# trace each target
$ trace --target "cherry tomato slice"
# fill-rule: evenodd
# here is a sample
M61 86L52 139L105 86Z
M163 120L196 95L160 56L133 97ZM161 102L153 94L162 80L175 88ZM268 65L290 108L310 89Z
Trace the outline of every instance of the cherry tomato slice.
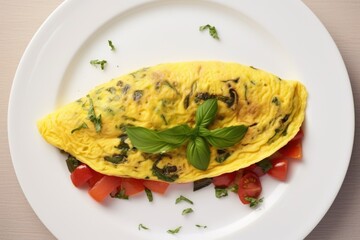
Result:
M288 160L283 158L278 158L280 159L276 159L272 160L273 168L271 168L268 172L269 175L281 181L286 181L287 177L288 167Z
M145 180L143 183L144 186L153 192L159 193L160 194L164 194L169 186L170 184L168 183L159 181Z
M125 190L125 195L130 196L131 196L140 192L143 192L145 188L143 184L143 180L130 178L123 178L123 180L121 184L121 188Z
M113 191L118 187L121 185L122 179L123 178L117 177L104 175L89 191L89 193L96 201L101 202Z
M74 186L79 187L83 186L87 181L93 177L95 173L91 168L84 164L80 164L82 165L77 166L73 172L71 174L71 179Z
M250 172L254 173L259 177L264 176L262 175L266 175L265 174L261 167L260 168L257 164L253 164L244 169L245 174L246 173Z
M230 186L230 184L234 181L236 176L236 172L232 172L230 173L226 173L219 176L217 176L212 179L213 184L217 187L226 187Z
M248 197L257 198L260 196L262 189L261 183L258 176L252 172L248 172L250 173L247 173L240 179L238 189L238 195L240 199L243 204L248 204L251 203L245 199Z

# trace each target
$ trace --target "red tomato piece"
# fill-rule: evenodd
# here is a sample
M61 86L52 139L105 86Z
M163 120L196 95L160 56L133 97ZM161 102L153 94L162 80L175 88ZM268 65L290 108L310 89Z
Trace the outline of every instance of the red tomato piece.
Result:
M168 183L159 181L145 180L143 183L144 186L153 192L159 193L160 194L164 194L169 186L170 184Z
M230 173L226 173L219 176L217 176L212 179L213 184L217 187L226 187L230 186L230 184L234 181L236 176L236 172L232 172Z
M101 202L113 191L118 187L121 185L122 179L123 178L117 177L104 175L89 191L89 193L96 201Z
M281 156L294 159L301 159L302 157L302 146L301 139L297 139L299 140L292 141L279 150L279 152L281 155Z
M248 167L244 169L244 171L245 173L250 172L254 173L258 176L260 177L264 175L265 175L265 174L261 167L260 168L257 164L253 164Z
M94 173L94 172L91 168L84 164L82 164L75 168L75 169L71 174L71 178L72 182L76 187L80 187L84 185L87 181L93 177Z
M93 177L88 180L88 184L91 189L104 175L104 174L94 171Z
M125 191L125 195L130 196L136 194L145 190L145 188L143 184L143 180L130 178L124 178L121 184L121 189L124 189Z
M303 138L304 134L303 130L300 128L300 129L293 139L290 141L295 141L299 140Z
M271 168L268 172L269 175L281 181L286 181L287 177L288 167L288 160L283 158L278 158L280 159L276 159L272 160L273 168Z
M238 189L238 195L240 199L243 204L248 204L251 203L245 199L248 197L257 198L260 196L262 189L261 183L258 176L255 174L250 172L248 173L247 173L240 179Z

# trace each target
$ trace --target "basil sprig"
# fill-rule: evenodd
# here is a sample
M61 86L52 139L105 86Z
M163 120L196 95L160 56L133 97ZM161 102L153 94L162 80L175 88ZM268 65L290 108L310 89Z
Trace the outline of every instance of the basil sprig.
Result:
M161 153L169 151L179 147L186 143L187 143L187 148L186 153L188 161L191 165L200 170L205 170L208 168L210 161L210 145L211 145L217 148L225 148L230 147L239 142L246 134L248 127L244 125L233 126L211 130L207 129L207 128L215 119L218 108L217 99L208 99L199 106L196 112L195 127L191 128L185 124L161 131L157 131L141 127L133 126L126 127L126 131L128 136L134 146L141 151L149 153Z

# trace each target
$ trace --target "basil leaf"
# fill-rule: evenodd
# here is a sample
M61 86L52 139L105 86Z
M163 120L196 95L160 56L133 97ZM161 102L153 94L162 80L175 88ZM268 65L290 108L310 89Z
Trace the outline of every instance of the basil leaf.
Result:
M210 160L210 148L207 142L201 137L196 137L196 138L190 141L187 146L187 158L190 164L196 168L200 170L206 170L208 167Z
M196 125L202 127L206 127L210 124L212 123L216 116L217 108L218 110L217 100L215 99L209 99L205 101L198 107L198 108L196 112Z
M205 137L208 142L213 146L219 148L225 148L230 147L237 143L243 138L246 133L248 129L248 127L243 125L237 125L239 126L234 126L211 130L209 135Z
M172 144L178 145L182 145L188 139L192 132L192 130L188 125L184 124L185 125L180 125L166 130L160 131L158 132L158 136L165 142Z
M186 140L186 138L180 135L169 138L169 133L173 130L169 129L160 134L153 130L148 129L141 127L135 127L131 126L126 128L126 132L133 145L134 146L141 151L148 153L160 153L169 151L178 147L182 145Z

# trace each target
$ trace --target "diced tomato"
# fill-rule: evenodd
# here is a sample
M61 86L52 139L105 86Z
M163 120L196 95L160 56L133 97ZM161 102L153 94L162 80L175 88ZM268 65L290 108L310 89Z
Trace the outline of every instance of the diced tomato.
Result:
M212 180L213 184L217 187L226 187L230 186L230 185L235 179L237 173L236 172L232 172L230 173L226 173L219 176L213 178Z
M254 173L259 177L263 176L265 174L261 167L260 168L257 164L253 164L248 167L244 169L245 174L246 173L250 172Z
M91 168L84 164L80 164L82 165L77 166L73 172L71 174L71 178L72 182L76 187L80 187L82 186L90 179L94 176L94 172Z
M271 168L268 172L269 175L281 181L286 181L287 177L288 167L288 160L283 158L278 158L280 159L276 159L272 160L273 168Z
M302 157L302 146L301 139L297 139L299 140L292 141L279 150L279 152L281 155L283 157L295 159L301 159Z
M261 183L258 176L255 174L250 172L248 173L247 173L240 179L238 187L238 195L242 203L247 204L251 203L245 199L248 197L257 198L260 196L262 189Z
M300 128L300 129L293 139L290 141L295 141L299 140L303 138L304 134L303 130Z
M125 190L125 195L130 196L131 196L140 192L142 192L146 189L145 188L143 184L143 180L130 178L123 178L123 180L121 184L121 188Z
M89 191L89 193L96 201L101 202L113 191L118 187L121 185L122 179L123 178L117 177L104 175Z
M104 175L104 174L94 171L93 177L92 177L88 180L88 184L90 188L94 186Z
M159 181L145 180L143 183L144 186L153 192L159 193L160 194L164 194L169 186L170 184L168 183Z

